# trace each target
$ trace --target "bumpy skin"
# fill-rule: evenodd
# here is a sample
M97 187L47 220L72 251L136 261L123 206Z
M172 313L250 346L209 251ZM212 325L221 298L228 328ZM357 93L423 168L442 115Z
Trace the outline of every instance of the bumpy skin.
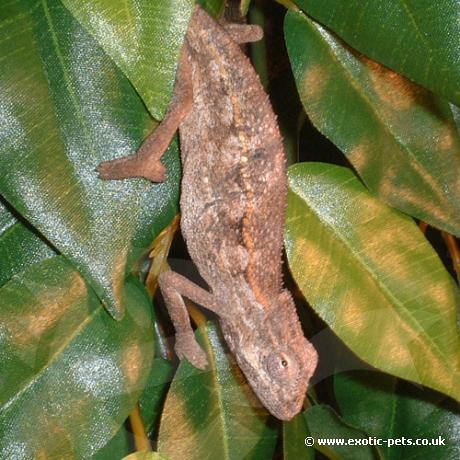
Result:
M286 178L286 165L280 133L270 103L254 70L237 43L260 37L260 30L250 26L220 26L201 9L196 7L186 38L176 79L175 93L167 117L136 155L102 164L99 169L102 178L147 177L156 181L162 180L164 174L159 160L175 129L179 125L183 171L181 202L181 228L191 256L211 292L206 292L179 275L168 272L160 277L160 285L177 333L176 352L202 369L206 364L206 356L195 341L182 297L188 297L218 314L225 339L252 388L269 411L280 419L289 420L300 411L308 384L317 362L317 355L311 344L304 338L290 293L282 288L282 251L287 189Z

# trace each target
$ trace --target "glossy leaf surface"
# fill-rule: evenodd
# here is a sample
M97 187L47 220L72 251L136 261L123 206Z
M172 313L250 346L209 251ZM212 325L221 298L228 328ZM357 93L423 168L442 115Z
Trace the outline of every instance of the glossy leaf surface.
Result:
M289 12L285 22L285 33L287 46L298 90L307 114L317 128L341 149L371 191L393 206L434 226L460 236L460 204L458 197L460 178L460 141L449 104L444 100L377 63L356 55L333 35L301 13Z
M192 9L192 1L186 0L61 0L78 20L96 39L109 56L116 62L132 83L142 98L152 115L158 120L163 118L171 97L179 54L187 28Z
M273 421L251 391L233 359L227 355L215 326L209 322L204 329L200 329L197 334L198 340L207 354L209 363L209 371L200 371L193 367L186 361L181 362L175 375L166 400L161 420L158 447L159 452L172 460L195 459L259 459L264 460L272 457L276 442L277 433L271 426Z
M288 422L283 422L283 460L315 460L315 452L313 447L305 445L305 439L310 436L311 436L304 413L301 413L292 420Z
M377 448L373 446L365 446L353 445L349 446L343 445L320 445L317 438L336 439L364 439L369 436L360 430L345 423L329 406L317 405L310 408L304 412L304 416L311 434L315 441L315 448L328 457L332 459L351 460L377 460L381 458Z
M454 460L460 457L460 408L458 404L443 395L408 384L388 375L367 371L350 373L341 373L334 377L335 395L344 419L350 423L364 430L370 435L385 440L391 438L395 439L405 437L413 442L417 439L437 440L439 436L445 439L445 445L420 446L404 444L380 447L386 460L432 458L443 460Z
M56 255L49 245L30 228L23 222L19 221L7 207L0 201L0 287L14 275L23 271L29 266L35 263Z
M14 275L24 271L31 265L56 255L56 252L44 241L39 236L26 226L20 222L16 222L0 235L0 287Z
M17 222L17 220L10 210L8 209L1 199L0 200L0 234L2 234L11 227Z
M141 100L128 81L96 43L59 2L23 0L5 5L1 13L0 26L3 39L0 43L4 70L0 75L1 117L3 124L0 147L0 193L61 252L78 268L103 300L113 316L120 318L124 309L121 300L125 274L130 268L128 261L132 252L137 253L148 245L155 229L175 215L178 190L178 175L177 144L172 145L165 161L168 169L169 182L155 186L144 180L104 181L98 179L95 169L100 162L130 153L137 149L143 138L153 125Z
M352 46L361 52L425 86L435 92L460 105L460 39L460 24L458 20L460 13L460 3L456 0L439 0L435 3L429 0L349 0L345 2L341 0L296 0L297 4L309 14L332 29Z
M457 325L458 288L421 232L412 220L372 197L349 169L320 163L301 163L289 168L289 193L285 243L290 269L299 287L313 308L343 342L364 361L391 374L429 386L460 400L460 342Z
M2 385L0 391L0 458L57 458L76 459L89 458L109 441L119 429L139 397L149 373L152 360L152 323L150 303L142 286L133 279L129 280L125 291L127 311L123 320L117 323L107 314L95 295L76 271L63 257L55 257L29 268L22 277L15 278L0 288L0 366L2 370Z

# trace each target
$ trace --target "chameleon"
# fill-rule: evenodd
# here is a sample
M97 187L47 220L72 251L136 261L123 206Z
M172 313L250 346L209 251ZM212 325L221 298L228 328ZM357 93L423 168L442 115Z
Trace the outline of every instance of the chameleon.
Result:
M262 31L258 26L243 24L220 24L199 7L195 6L180 55L172 98L164 119L157 128L143 143L137 153L100 164L98 170L100 178L108 180L142 177L158 183L165 180L165 168L160 160L175 133L179 129L182 170L180 206L182 232L192 259L210 289L203 289L181 275L170 270L159 275L159 285L176 332L175 352L180 359L186 359L196 368L205 369L208 363L206 355L196 340L183 297L217 314L224 339L251 387L263 405L278 419L290 420L301 410L308 385L317 364L317 354L311 343L304 337L291 294L283 285L282 274L283 237L287 194L286 160L277 121L269 100L252 65L241 49L240 44L261 39Z

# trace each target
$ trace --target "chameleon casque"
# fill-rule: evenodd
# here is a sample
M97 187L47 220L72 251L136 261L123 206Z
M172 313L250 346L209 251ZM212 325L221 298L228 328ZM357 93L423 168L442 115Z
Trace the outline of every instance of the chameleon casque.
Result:
M176 352L180 359L186 358L197 368L204 369L207 364L206 355L195 339L183 296L217 314L225 340L252 388L265 407L278 419L289 420L301 410L307 387L317 364L317 352L304 337L291 294L282 285L282 250L287 192L286 163L280 133L270 102L251 64L238 44L260 39L262 32L257 26L218 23L196 5L181 53L172 100L165 118L136 154L101 164L98 168L101 179L143 177L155 182L164 181L165 169L160 160L175 133L179 129L183 174L180 204L181 212L181 227L189 252L201 275L208 285L209 292L170 270L159 277L159 284L176 331Z

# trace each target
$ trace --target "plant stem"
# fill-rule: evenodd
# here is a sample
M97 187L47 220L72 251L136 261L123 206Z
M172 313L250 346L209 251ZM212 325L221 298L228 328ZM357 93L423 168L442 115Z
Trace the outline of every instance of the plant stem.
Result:
M185 303L190 316L195 324L198 328L202 327L206 324L207 318L205 314L197 307L190 301L186 300Z
M251 52L251 58L253 66L258 74L262 84L267 91L269 81L267 59L267 51L265 35L264 36L260 41L252 43L250 48ZM250 23L259 25L264 30L265 17L261 2L253 2L249 12Z
M158 278L161 273L168 270L169 266L167 260L172 242L179 227L180 219L179 213L174 218L170 224L156 237L151 246L151 250L149 256L151 260L151 265L145 281L146 288L152 299L158 287ZM154 326L157 330L155 336L159 339L155 341L156 355L168 360L173 360L173 352L165 337L161 322L155 322Z
M141 415L140 410L139 404L138 403L129 416L130 424L133 432L135 449L141 452L147 451L147 452L152 450L151 444L146 432L145 426Z
M426 234L426 232L428 225L426 222L422 221L419 222L419 227L423 234Z
M453 266L457 276L457 280L460 284L460 252L457 240L454 236L446 232L442 231L441 233L443 238L445 242L449 253L452 260Z
M145 282L147 290L153 299L153 297L158 285L158 277L160 273L169 269L167 262L167 259L172 242L179 227L180 215L176 215L170 224L157 236L152 244L152 249L149 256L152 260L151 266Z
M294 10L295 11L299 11L299 9L296 5L292 0L274 0L278 3L284 6L288 9Z

